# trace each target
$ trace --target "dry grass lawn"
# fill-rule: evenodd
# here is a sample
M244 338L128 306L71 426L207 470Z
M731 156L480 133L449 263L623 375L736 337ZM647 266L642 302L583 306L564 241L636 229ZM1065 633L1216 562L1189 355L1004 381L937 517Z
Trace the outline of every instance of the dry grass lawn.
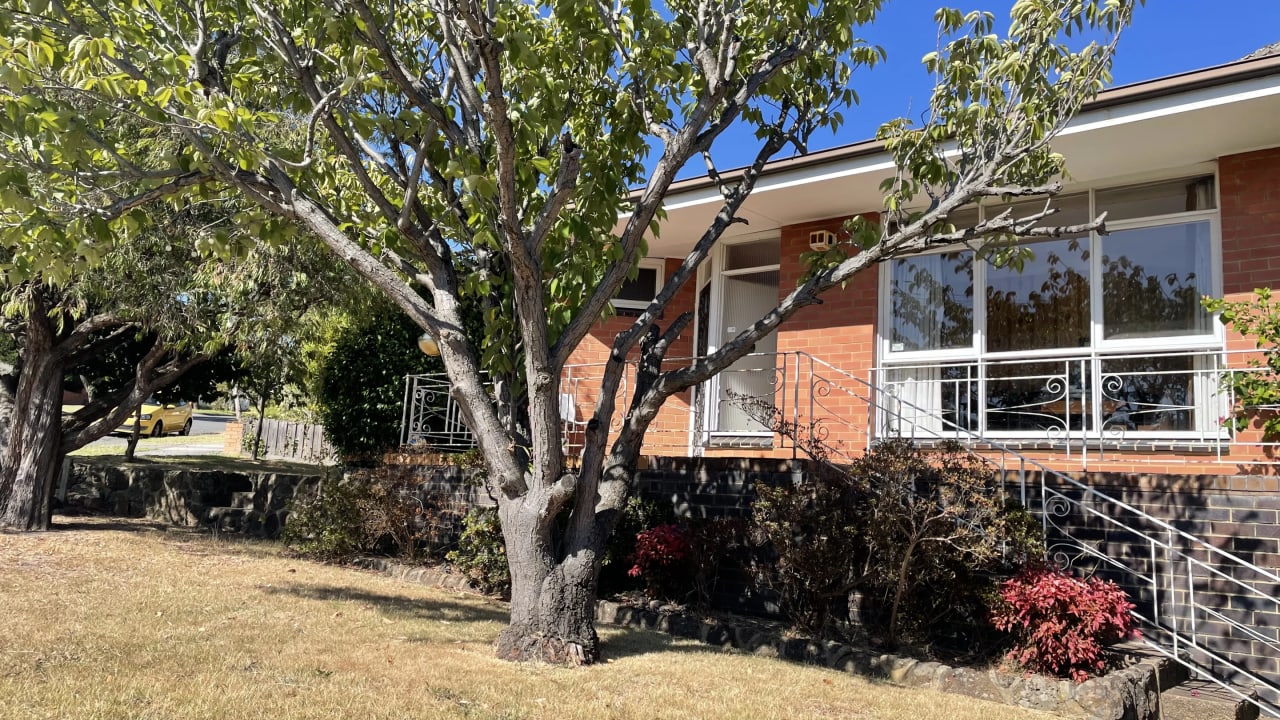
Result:
M505 620L501 603L406 584L359 571L304 562L283 556L274 545L222 540L135 521L59 519L59 529L39 535L0 534L0 718L273 718L360 718L637 718L944 718L998 720L1047 716L956 696L877 685L831 671L721 651L650 632L603 629L609 662L583 669L503 663L493 658L490 646Z

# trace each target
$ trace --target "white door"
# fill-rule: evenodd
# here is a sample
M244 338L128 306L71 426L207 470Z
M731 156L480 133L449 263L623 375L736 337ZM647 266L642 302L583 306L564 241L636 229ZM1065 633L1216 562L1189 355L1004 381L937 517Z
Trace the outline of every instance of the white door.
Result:
M725 246L721 257L719 311L711 323L710 344L718 347L729 341L776 306L779 298L779 240L774 238ZM752 354L737 361L712 382L708 395L711 435L730 436L772 436L772 431L760 419L767 416L774 402L777 380L776 333L757 342Z

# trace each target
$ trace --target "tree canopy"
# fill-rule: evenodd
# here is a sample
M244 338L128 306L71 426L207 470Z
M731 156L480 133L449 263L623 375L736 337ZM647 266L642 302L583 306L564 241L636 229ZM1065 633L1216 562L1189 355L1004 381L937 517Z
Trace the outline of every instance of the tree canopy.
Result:
M598 649L589 613L603 544L628 493L646 429L667 397L722 372L793 313L880 259L942 245L1081 232L1100 222L1062 229L1049 222L1063 164L1048 143L1106 81L1116 40L1131 16L1135 0L1018 0L1005 38L989 13L938 10L941 47L923 60L938 82L923 122L894 121L880 131L899 173L885 184L884 223L855 223L850 241L812 260L813 271L773 309L707 357L664 369L665 351L691 319L662 311L697 271L746 201L768 161L788 149L804 153L815 131L839 126L855 99L854 74L877 64L884 54L858 37L880 10L881 0L608 2L433 0L417 3L321 0L6 0L0 25L0 154L6 161L9 212L0 222L14 257L3 269L18 279L38 270L62 278L93 258L95 244L129 231L148 206L213 195L245 201L234 220L248 235L286 242L293 223L306 230L438 339L455 397L484 454L491 491L498 499L513 575L512 623L498 645L502 656L591 661ZM679 169L700 156L721 195L720 210L651 304L615 339L577 471L566 472L560 437L559 375L571 353L599 318L660 227L663 202ZM109 139L103 128L118 111L182 139L164 152L147 155ZM712 151L727 129L742 123L755 130L756 152L746 169L721 173ZM950 214L985 197L1045 197L1041 210L1004 213L958 228ZM485 341L470 341L461 314L467 303L483 309ZM629 407L614 407L623 372L636 374ZM568 525L553 522L565 505L573 506Z

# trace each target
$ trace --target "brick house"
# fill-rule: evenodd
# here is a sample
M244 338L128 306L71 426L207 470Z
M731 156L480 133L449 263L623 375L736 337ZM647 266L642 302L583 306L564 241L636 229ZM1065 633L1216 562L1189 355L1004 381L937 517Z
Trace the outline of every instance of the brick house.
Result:
M1107 212L1108 233L1036 242L1021 272L988 264L967 248L893 259L804 310L721 377L670 401L647 437L650 487L691 512L744 512L752 482L788 472L796 443L773 433L744 408L743 397L763 401L838 452L858 453L877 437L958 438L1000 464L1014 492L1044 517L1051 544L1058 531L1069 541L1057 557L1122 576L1142 607L1150 606L1166 650L1176 634L1196 665L1260 690L1274 712L1280 705L1280 479L1273 446L1255 429L1233 432L1222 423L1234 401L1222 384L1223 373L1247 372L1255 342L1228 331L1200 307L1201 296L1247 299L1255 288L1280 284L1280 56L1267 56L1108 90L1087 106L1053 144L1068 160L1060 221L1067 225ZM840 231L848 217L880 208L879 183L894 170L881 145L866 142L772 163L743 209L750 224L731 226L712 259L667 310L697 318L670 353L672 358L705 354L775 305L806 270L800 255ZM619 316L601 322L577 350L565 372L566 446L595 404L594 383L614 336L678 265L719 206L719 194L708 180L679 182L667 201L668 218L636 275L615 300Z
M994 266L964 248L884 261L792 318L722 376L669 400L647 434L642 488L691 515L747 513L754 483L794 479L805 467L794 439L773 433L752 409L770 405L805 438L821 440L837 455L859 453L878 438L904 435L923 442L957 438L1000 468L1007 492L1042 519L1050 555L1058 562L1116 578L1133 594L1152 646L1227 684L1243 697L1256 688L1262 709L1280 718L1280 475L1276 449L1256 427L1238 431L1222 422L1235 404L1222 379L1259 357L1253 340L1228 331L1199 305L1203 295L1247 300L1255 287L1280 286L1280 56L1274 54L1108 90L1090 103L1053 143L1068 165L1056 223L1074 224L1107 212L1107 232L1035 242L1021 272ZM806 270L802 254L838 237L850 216L875 214L881 205L880 184L895 168L880 143L864 142L771 163L740 213L750 225L731 225L712 257L667 308L670 315L691 311L695 319L668 354L668 364L710 352L777 304ZM615 299L616 316L601 321L575 351L561 379L564 443L571 458L598 397L599 378L613 338L656 293L718 211L721 197L709 179L678 182L666 200L667 219L636 274ZM406 442L417 442L414 402L433 388L406 385ZM996 204L977 208L955 224L1004 209ZM451 408L444 425L463 430Z

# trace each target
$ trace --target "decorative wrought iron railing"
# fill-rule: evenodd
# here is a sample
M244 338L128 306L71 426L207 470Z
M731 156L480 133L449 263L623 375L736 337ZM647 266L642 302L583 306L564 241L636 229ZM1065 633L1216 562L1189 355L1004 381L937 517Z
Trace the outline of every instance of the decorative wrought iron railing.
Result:
M1228 465L1237 472L1251 472L1276 465L1280 444L1264 438L1261 430L1231 420L1239 411L1258 416L1276 412L1272 407L1242 407L1233 390L1241 374L1267 372L1266 368L1250 366L1249 361L1260 358L1260 353L1195 351L1134 354L1098 354L973 361L948 361L886 365L872 370L870 382L881 396L879 434L946 433L1002 443L1010 447L1056 451L1060 456L1083 469L1125 451L1145 451L1148 456L1124 455L1125 465L1186 463Z
M844 380L854 387L864 387L885 428L920 441L957 439L996 468L1028 509L1041 517L1049 558L1060 565L1112 579L1131 593L1147 645L1272 717L1280 717L1280 670L1270 663L1280 656L1280 573L1276 567L1264 567L1243 557L1246 553L1213 544L1041 462L1027 457L1012 446L963 425L967 418L939 416L935 408L916 405L889 386L877 386L848 374ZM1203 407L1190 402L1162 404L1152 412L1197 412ZM1050 398L1062 399L1059 376L1038 377ZM1210 402L1219 403L1221 388L1229 387L1220 369L1211 386ZM1094 404L1095 430L1105 430L1106 411ZM1147 403L1137 403L1135 413L1143 412ZM1093 402L1110 395L1094 392Z
M1082 356L1000 362L905 365L877 368L864 378L801 351L757 356L713 382L669 400L647 436L646 449L654 454L695 454L716 447L754 447L794 456L798 445L821 443L835 459L862 451L879 437L904 436L923 442L959 440L992 466L1003 480L1003 489L1041 519L1051 557L1057 563L1113 579L1132 594L1148 645L1272 716L1280 718L1280 671L1254 665L1280 656L1280 568L1252 562L1250 553L1229 542L1216 545L1067 474L1064 469L1122 457L1134 466L1156 456L1163 465L1231 463L1230 473L1273 467L1272 443L1263 442L1259 431L1237 431L1226 419L1238 405L1230 392L1232 373L1254 372L1241 356L1199 352L1176 355ZM406 379L405 440L455 449L474 445L443 378L419 376ZM582 432L598 398L602 364L566 367L562 382L563 444L570 458L581 449ZM754 403L771 406L798 444L731 410ZM622 418L632 393L626 382L618 391L615 418Z
M475 439L466 425L460 407L451 395L451 383L444 373L406 376L403 407L401 441L402 445L416 445L425 444L446 451L466 450L475 446Z

